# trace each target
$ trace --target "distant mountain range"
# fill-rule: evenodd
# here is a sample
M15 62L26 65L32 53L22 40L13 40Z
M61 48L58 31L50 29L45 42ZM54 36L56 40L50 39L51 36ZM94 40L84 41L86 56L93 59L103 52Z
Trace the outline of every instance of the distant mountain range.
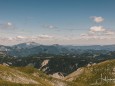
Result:
M41 53L52 54L57 54L55 55L64 54L75 54L87 52L98 52L98 51L102 53L106 53L108 51L115 51L115 45L106 45L102 46L100 45L84 46L74 46L70 45L72 46L68 45L69 46L55 44L53 45L44 45L33 42L26 42L28 43L23 43L11 46L8 46L0 45L0 51L6 52L8 55L19 57L24 57L37 54Z

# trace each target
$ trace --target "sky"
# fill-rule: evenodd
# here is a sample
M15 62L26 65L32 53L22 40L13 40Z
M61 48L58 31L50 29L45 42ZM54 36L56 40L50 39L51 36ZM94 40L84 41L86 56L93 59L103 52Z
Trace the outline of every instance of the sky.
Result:
M0 44L3 45L12 45L25 42L36 42L42 44L52 44L71 45L104 45L115 44L115 10L114 12L115 4L115 0L0 0Z

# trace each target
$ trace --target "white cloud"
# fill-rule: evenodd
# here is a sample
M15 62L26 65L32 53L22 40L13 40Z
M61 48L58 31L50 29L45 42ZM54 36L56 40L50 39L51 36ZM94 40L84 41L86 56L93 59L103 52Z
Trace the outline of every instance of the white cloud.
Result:
M79 36L87 36L88 34L83 33Z
M20 35L16 36L12 37L14 36L10 37L11 36L7 37L0 37L0 44L6 44L4 45L12 44L10 45L14 44L26 42L35 41L33 42L46 43L47 45L48 42L52 42L52 40L55 40L55 37L50 35L44 34L39 34L41 35L38 35L34 36L36 35L32 36L28 36Z
M27 37L21 36L16 36L17 39L25 39Z
M53 25L49 25L48 28L52 29L55 28Z
M102 26L92 26L90 29L91 32L104 32L106 29Z
M100 16L99 17L95 16L92 16L94 17L90 17L92 18L94 22L99 23L103 22L104 20L104 18Z
M7 23L8 26L12 26L12 23L10 22Z
M109 30L108 31L105 27L101 26L92 26L87 33L81 34L81 37L84 39L100 39L98 40L107 39L111 39L115 38L114 35L115 37L115 31Z
M10 40L13 41L11 40L18 41L31 41L44 40L49 40L55 37L52 37L54 36L48 35L40 34L42 35L32 36L21 36L21 35L14 37L8 37L8 40Z
M114 31L106 31L106 33L104 34L109 35L114 35L115 33Z
M38 35L38 38L48 39L53 38L53 36L47 35L46 35L40 34L42 35Z
M8 37L9 42L10 41L15 40L11 37Z
M14 29L16 27L10 22L4 22L6 23L1 23L0 25L0 29Z

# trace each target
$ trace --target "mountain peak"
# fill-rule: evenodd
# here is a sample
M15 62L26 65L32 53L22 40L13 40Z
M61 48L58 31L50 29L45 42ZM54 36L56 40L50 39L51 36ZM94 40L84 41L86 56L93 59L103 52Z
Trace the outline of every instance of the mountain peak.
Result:
M31 48L41 45L35 42L25 42L27 43L23 43L12 46L18 48L20 49L23 48Z
M35 42L27 42L24 44L29 45L41 45Z

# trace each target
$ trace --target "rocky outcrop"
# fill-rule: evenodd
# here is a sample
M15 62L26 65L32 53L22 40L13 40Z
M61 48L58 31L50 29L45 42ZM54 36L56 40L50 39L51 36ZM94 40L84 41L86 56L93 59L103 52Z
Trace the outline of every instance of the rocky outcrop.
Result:
M74 72L65 77L64 80L68 81L72 81L84 72L84 68L80 68L78 69Z

